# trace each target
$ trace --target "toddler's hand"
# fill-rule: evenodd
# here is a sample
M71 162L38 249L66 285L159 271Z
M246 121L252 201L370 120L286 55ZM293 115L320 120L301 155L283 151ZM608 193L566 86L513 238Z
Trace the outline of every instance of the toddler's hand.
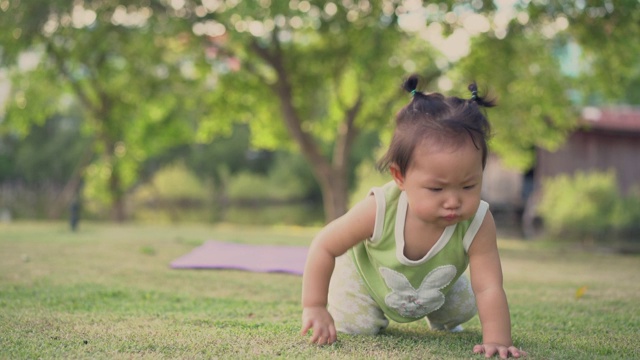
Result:
M486 358L492 357L497 354L501 359L505 359L510 356L516 358L524 357L528 354L524 351L520 350L514 346L506 346L498 344L480 344L474 346L473 351L475 354L479 354L484 353Z
M319 345L329 345L335 342L337 339L336 331L333 319L325 307L304 307L302 315L302 326L301 335L306 335L310 329L312 331L312 335L310 339L310 343L315 343Z

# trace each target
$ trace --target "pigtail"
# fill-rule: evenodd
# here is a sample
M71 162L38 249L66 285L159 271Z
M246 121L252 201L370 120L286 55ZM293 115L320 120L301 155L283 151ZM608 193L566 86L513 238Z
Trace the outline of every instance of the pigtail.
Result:
M494 107L496 104L495 99L487 99L486 97L480 96L478 95L478 91L477 84L474 82L468 86L468 89L471 93L471 97L469 100L470 102L474 102L480 106L485 107Z
M413 96L415 97L416 94L421 94L423 93L416 89L418 88L419 79L418 75L414 74L405 79L402 85L402 89L403 89L408 92Z

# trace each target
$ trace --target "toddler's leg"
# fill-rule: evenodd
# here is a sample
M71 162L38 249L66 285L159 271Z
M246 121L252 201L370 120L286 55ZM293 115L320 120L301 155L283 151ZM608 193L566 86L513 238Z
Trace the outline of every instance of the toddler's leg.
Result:
M356 269L352 259L348 253L337 258L335 268L330 282L328 298L328 309L334 320L338 332L353 334L375 334L386 328L389 322L381 310L369 294L363 281Z
M465 275L462 275L456 282L445 296L445 303L441 308L427 315L428 320L432 329L441 330L454 330L459 325L469 320L475 316L477 312L475 297L471 288L471 284Z

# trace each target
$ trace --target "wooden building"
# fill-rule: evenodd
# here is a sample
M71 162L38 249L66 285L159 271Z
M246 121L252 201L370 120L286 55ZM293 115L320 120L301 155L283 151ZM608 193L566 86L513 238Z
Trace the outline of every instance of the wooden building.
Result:
M581 126L569 136L565 144L558 151L552 152L538 150L535 172L535 183L538 188L542 179L562 174L572 174L578 171L588 172L593 171L603 172L611 169L616 172L619 187L622 193L626 193L634 186L640 186L640 107L609 107L607 108L585 108L582 113Z
M556 151L552 152L541 149L537 150L535 167L527 176L501 167L497 158L490 158L485 171L485 184L483 188L483 197L492 203L492 207L507 213L511 212L518 218L522 213L522 229L525 236L533 236L536 232L536 207L541 195L542 185L545 179L563 174L571 175L579 171L586 172L615 170L619 187L622 194L628 194L633 187L640 187L640 107L618 106L619 107L585 108L582 112L579 127L567 137L566 143ZM524 191L527 196L523 196L523 187L530 186L530 191Z

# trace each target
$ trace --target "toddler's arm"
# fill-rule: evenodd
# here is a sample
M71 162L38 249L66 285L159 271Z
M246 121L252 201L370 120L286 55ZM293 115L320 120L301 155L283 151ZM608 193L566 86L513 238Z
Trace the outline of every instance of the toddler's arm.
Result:
M337 339L335 326L332 318L326 308L327 302L329 283L335 264L335 258L343 254L350 248L371 236L375 222L375 213L376 205L374 196L368 196L346 214L330 223L322 229L314 239L309 250L303 276L302 304L303 308L301 334L306 335L309 330L313 331L310 341L321 345L334 343Z
M471 278L472 287L475 294L483 335L483 344L476 345L473 349L474 353L484 353L488 358L497 354L502 358L512 356L517 358L526 355L526 353L514 347L512 342L510 316L507 299L503 287L503 278L497 245L495 224L492 215L488 212L469 250Z

